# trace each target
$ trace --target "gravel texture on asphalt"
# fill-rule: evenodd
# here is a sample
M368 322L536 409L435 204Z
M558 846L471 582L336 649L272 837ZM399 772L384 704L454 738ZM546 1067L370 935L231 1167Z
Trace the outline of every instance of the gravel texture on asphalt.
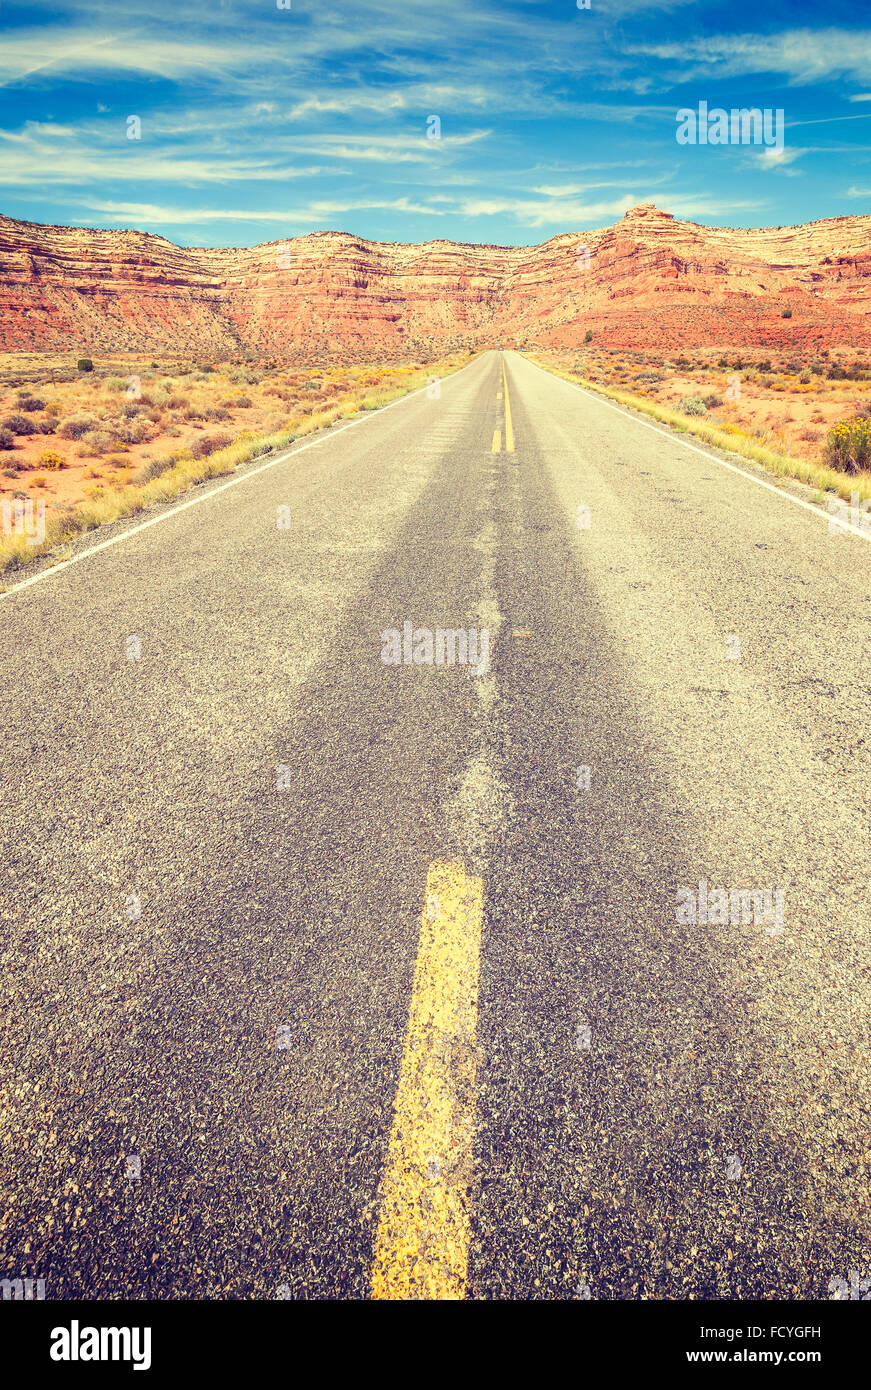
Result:
M0 601L4 625L0 694L5 739L0 837L2 1024L0 1277L42 1277L50 1298L365 1298L430 863L459 856L485 881L477 1046L476 1152L467 1296L475 1298L827 1298L829 1279L871 1275L869 1012L871 546L642 425L510 352L506 359L517 451L490 452L502 416L500 355L490 352L442 383L438 400L422 393L97 555ZM492 669L383 664L381 634L408 621L419 629L488 627ZM677 891L711 889L784 892L783 931L745 920L716 925L678 921Z

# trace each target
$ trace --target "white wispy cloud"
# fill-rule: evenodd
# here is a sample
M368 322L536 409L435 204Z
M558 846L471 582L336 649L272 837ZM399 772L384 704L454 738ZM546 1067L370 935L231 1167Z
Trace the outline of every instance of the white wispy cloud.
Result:
M87 202L83 205L115 222L129 222L135 226L152 225L182 226L189 225L203 226L213 222L280 223L289 227L319 224L331 218L351 212L371 209L439 216L445 211L407 198L383 199L374 197L349 200L315 200L293 209L271 210L250 207L236 208L211 208L170 206L145 203L102 201Z
M778 148L771 146L747 152L747 160L766 170L785 168L812 151L810 149L791 146L785 146Z
M871 63L871 30L847 29L812 29L806 28L768 34L714 35L698 38L630 46L631 53L678 64L668 75L673 80L685 81L703 76L718 78L777 72L791 84L805 84L843 78L864 83Z
M104 72L114 75L124 73L147 74L172 79L184 77L200 72L207 74L238 65L240 56L232 45L192 39L152 38L122 34L107 34L102 30L72 29L5 32L0 49L0 86L38 76L77 76L83 78Z
M108 181L155 182L188 186L256 181L279 182L322 174L322 165L295 165L268 157L196 156L149 149L147 139L128 142L123 122L113 140L105 133L52 123L31 123L18 132L0 131L0 146L3 156L0 166L0 185L9 187L76 186L84 187ZM342 173L340 169L330 169L331 175Z

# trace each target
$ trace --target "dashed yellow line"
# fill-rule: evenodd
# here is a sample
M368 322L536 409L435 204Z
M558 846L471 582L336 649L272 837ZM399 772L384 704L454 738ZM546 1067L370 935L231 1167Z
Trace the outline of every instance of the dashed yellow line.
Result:
M483 879L467 876L463 864L449 861L431 864L428 875L405 1050L398 1085L371 1280L371 1298L402 1300L456 1300L464 1298L468 1270L469 1214L473 1168L477 1057L476 1040L478 983L483 903Z
M492 452L496 453L501 452L502 446L502 441L501 430L497 428L494 431L492 443Z
M515 440L512 422L510 400L504 356L502 357L502 369L503 385L505 405L505 450L512 453L515 449Z

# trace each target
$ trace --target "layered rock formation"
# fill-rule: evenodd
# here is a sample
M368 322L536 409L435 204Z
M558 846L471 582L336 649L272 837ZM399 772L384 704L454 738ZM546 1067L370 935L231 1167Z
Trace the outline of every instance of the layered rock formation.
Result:
M323 232L246 249L184 249L149 233L44 226L0 217L0 350L168 353L219 359L227 356L384 359L503 344L571 347L583 341L587 329L614 346L871 346L871 216L841 217L800 226L747 230L703 227L643 204L606 229L561 234L536 247L512 248L436 241L415 245L372 242L345 233Z

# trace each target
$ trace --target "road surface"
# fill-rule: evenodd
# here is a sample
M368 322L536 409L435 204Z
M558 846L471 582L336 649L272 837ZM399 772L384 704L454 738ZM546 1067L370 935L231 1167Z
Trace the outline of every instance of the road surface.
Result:
M545 373L519 354L486 353L454 377L192 498L117 542L0 598L4 748L2 827L3 1161L0 1277L44 1277L48 1298L228 1299L414 1297L629 1299L831 1298L834 1280L871 1276L869 1017L871 544L860 534L833 535L825 517L661 429Z

